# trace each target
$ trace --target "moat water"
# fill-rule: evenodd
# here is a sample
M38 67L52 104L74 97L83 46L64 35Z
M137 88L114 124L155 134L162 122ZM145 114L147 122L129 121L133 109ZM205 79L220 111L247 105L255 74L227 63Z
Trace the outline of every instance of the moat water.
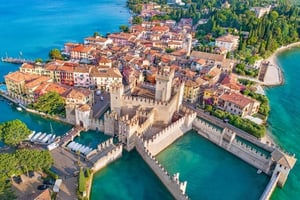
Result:
M57 0L48 1L30 0L25 1L17 0L0 4L0 27L5 27L0 30L0 56L21 56L32 59L39 58L46 59L51 48L62 48L65 42L82 42L84 37L92 35L96 30L104 35L108 32L117 32L120 25L127 24L130 16L125 4L125 0L97 0L91 1L67 0L63 1ZM262 174L257 176L255 169L194 133L190 132L157 156L170 173L180 172L180 180L188 180L187 193L192 199L258 199L268 181L268 177ZM169 193L139 155L135 152L125 153L122 158L95 174L91 195L92 199L172 199ZM300 104L299 79L300 67L296 64L300 63L300 49L284 52L278 57L280 65L284 71L285 85L267 89L267 94L271 101L271 111L268 123L273 136L280 146L300 156L300 148L297 144L300 132ZM0 99L0 122L15 119L19 119L25 122L31 130L47 132L53 132L59 135L64 134L72 126L23 112L17 111L14 105L9 105L7 101ZM276 189L272 199L297 199L300 192L300 167L298 162L283 189ZM75 141L89 145L94 146L108 138L101 133L89 132L84 134ZM17 70L19 66L10 64L0 63L0 81L4 81L3 76L9 72Z

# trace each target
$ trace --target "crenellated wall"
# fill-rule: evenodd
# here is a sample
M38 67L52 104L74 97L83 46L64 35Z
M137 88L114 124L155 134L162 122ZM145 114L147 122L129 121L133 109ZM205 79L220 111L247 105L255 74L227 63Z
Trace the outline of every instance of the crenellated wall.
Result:
M249 146L240 142L241 141L234 140L230 146L227 150L230 152L256 168L262 170L264 173L269 174L270 174L270 169L271 161L269 157L268 159L265 155Z
M103 132L104 132L104 121L99 119L93 118L91 120L90 118L89 128L92 130L97 130Z
M118 144L117 146L110 151L104 156L100 158L100 159L95 162L92 168L93 171L97 171L108 165L110 163L116 160L120 157L122 156L123 147L122 144Z
M223 129L222 131L198 118L194 120L193 125L194 127L200 135L206 138L212 142L225 149L236 156L240 158L251 165L261 170L266 174L270 174L270 166L272 163L271 159L266 157L265 155L249 146L235 139L235 133L231 130L227 129Z
M187 195L185 194L187 183L187 181L181 182L179 180L179 174L177 173L173 176L170 175L166 170L157 160L143 144L145 144L144 143L141 138L142 137L138 137L136 143L136 148L138 152L144 160L157 176L170 192L176 200L185 200L189 199Z
M152 155L156 155L170 145L176 140L187 132L192 129L192 123L191 123L196 116L196 113L191 113L193 114L186 115L181 118L167 127L161 131L152 136L150 139L143 141L145 146L150 151Z

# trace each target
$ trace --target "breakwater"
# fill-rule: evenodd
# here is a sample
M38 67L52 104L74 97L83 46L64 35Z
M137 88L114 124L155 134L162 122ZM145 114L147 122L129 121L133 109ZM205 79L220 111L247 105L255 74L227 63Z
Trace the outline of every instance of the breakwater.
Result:
M179 174L177 173L172 177L166 170L157 160L144 145L144 144L143 140L139 137L136 142L136 149L139 154L161 181L173 196L175 199L180 200L187 200L188 196L185 193L187 184L186 180L185 182L180 182L179 179Z

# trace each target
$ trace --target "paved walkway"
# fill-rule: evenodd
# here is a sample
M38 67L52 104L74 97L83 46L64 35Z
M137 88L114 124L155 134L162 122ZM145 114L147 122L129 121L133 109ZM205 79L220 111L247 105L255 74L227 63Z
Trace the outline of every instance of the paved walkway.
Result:
M84 161L83 162L82 157L68 151L61 147L58 148L51 151L52 157L53 155L54 163L53 168L56 172L61 178L62 180L62 184L60 190L60 191L57 196L57 200L73 200L77 199L76 190L77 190L78 182L78 177L74 175L76 173L75 172L79 171L81 165L83 167L90 167L90 165ZM78 164L78 161L80 161L80 166Z

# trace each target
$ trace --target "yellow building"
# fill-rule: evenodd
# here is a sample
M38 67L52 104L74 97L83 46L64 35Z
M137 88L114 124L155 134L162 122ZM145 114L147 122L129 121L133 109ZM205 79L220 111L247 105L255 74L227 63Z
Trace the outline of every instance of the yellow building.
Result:
M197 102L199 99L200 89L200 85L195 82L191 80L189 80L185 82L184 93L184 100L188 102L193 103Z
M52 82L51 78L34 74L26 73L18 71L16 71L5 76L5 80L8 92L8 95L16 99L21 103L26 104L33 102L33 91L43 82Z

